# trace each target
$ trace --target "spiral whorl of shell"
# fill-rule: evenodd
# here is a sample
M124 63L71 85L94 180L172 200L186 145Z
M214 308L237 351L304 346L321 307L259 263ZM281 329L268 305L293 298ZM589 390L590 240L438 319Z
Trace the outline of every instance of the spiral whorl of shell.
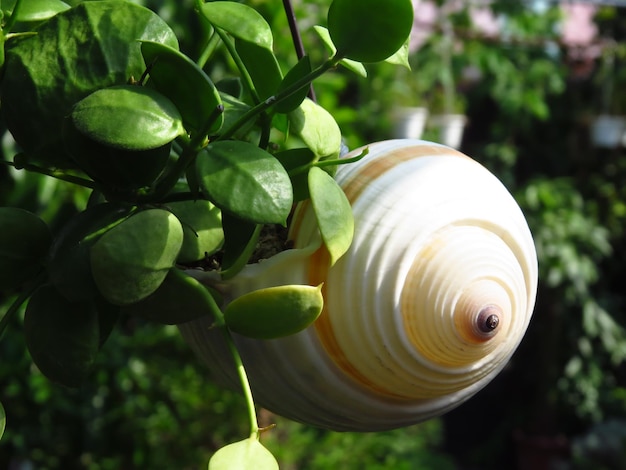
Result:
M352 205L355 219L355 236L350 250L330 269L327 254L320 242L311 206L301 203L292 219L291 234L296 247L262 263L244 269L230 292L233 296L271 285L324 283L324 311L314 325L294 336L266 342L237 337L257 402L275 412L300 421L337 430L380 430L412 424L445 412L463 402L487 384L509 360L526 331L534 304L537 279L536 255L530 231L516 202L497 178L478 163L452 149L425 141L393 140L369 145L369 154L357 163L341 166L336 177ZM234 379L230 361L219 342L200 321L181 327L188 342L220 374Z

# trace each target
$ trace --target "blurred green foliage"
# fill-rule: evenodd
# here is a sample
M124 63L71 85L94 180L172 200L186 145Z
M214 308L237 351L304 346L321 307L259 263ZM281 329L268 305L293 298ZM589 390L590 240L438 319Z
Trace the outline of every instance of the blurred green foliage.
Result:
M505 17L510 40L498 41L469 33L467 10L451 16L461 48L451 59L456 82L456 106L470 117L462 150L494 171L518 198L534 234L539 257L540 283L536 312L528 334L509 367L488 388L447 417L402 430L373 434L327 433L272 416L268 420L279 424L262 439L285 468L452 469L456 464L481 469L514 468L520 435L564 435L572 440L572 452L567 469L623 469L624 459L601 434L606 428L614 436L622 436L626 417L626 293L624 286L626 271L626 150L593 148L587 136L592 113L599 112L605 69L596 67L592 73L577 77L568 66L567 51L558 45L555 26L560 14L556 7L530 12L522 1L495 0L492 9ZM0 467L28 459L39 469L195 468L220 446L243 436L244 408L240 397L213 384L204 368L184 344L174 328L123 322L106 345L90 383L79 391L68 391L49 383L30 363L17 321L0 341L0 398L7 412L7 428L0 447ZM386 65L369 66L367 80L341 69L320 79L314 86L319 102L337 118L350 148L391 136L393 108L406 104L437 107L441 105L440 33L436 33L411 57L412 73ZM23 207L38 213L53 226L86 205L86 193L65 183L1 167L0 172L0 204ZM194 56L200 27L191 11L193 0L148 0L136 2L151 7L175 28L183 50ZM268 20L275 32L278 60L292 66L296 60L287 23L279 1L249 0ZM314 64L319 62L324 46L310 27L321 22L330 0L294 2L304 42ZM607 7L598 11L599 32L618 41L626 40L626 10ZM234 64L219 60L206 66L214 74L227 76ZM626 68L615 69L615 90L626 89ZM5 159L14 154L10 138L5 135L2 148ZM469 69L477 79L462 79Z

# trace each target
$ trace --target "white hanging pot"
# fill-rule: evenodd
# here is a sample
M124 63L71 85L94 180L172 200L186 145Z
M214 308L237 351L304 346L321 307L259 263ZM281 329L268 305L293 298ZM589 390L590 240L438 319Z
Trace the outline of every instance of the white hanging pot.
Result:
M393 115L393 120L394 124L393 133L394 138L403 139L418 139L422 137L426 121L428 117L428 109L424 107L401 107L394 110Z
M330 268L328 252L322 244L310 203L299 204L289 230L295 247L258 264L249 265L232 279L215 282L216 273L191 273L221 291L226 302L256 289L287 284L323 285L324 308L317 322L298 334L274 340L258 340L233 335L245 365L256 403L280 415L315 426L337 430L374 431L411 425L451 410L478 392L507 364L527 329L534 305L537 285L537 260L533 240L522 212L502 183L481 165L456 150L434 143L415 140L390 140L369 145L369 154L358 162L339 167L336 178L351 203L355 219L355 237L349 251ZM185 339L219 379L236 387L237 375L222 333L211 328L212 319L204 318L179 326ZM359 155L360 148L345 157Z
M439 128L439 142L450 147L457 149L460 147L467 122L467 117L462 114L445 114L441 115L437 115L432 117L432 123Z
M598 115L593 121L591 127L591 139L594 146L601 148L615 148L622 145L625 132L626 132L626 117L618 115Z

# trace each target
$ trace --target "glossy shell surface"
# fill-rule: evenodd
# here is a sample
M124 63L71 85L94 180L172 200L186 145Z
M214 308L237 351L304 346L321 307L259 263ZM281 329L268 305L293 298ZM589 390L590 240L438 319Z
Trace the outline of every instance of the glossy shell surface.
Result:
M375 431L405 426L437 416L459 405L480 390L506 365L522 339L531 318L537 285L537 261L532 237L521 210L503 184L484 167L458 151L433 143L415 140L390 140L369 145L369 154L357 163L341 166L336 177L350 201L355 217L355 238L349 251L330 269L327 253L320 243L312 210L306 202L298 206L289 231L296 247L259 264L246 267L227 287L232 297L270 285L295 284L324 285L324 311L314 325L293 336L266 342L236 337L258 403L276 413L298 421L335 430ZM180 327L185 339L221 379L236 384L233 366L219 335L209 329L209 320L200 320Z

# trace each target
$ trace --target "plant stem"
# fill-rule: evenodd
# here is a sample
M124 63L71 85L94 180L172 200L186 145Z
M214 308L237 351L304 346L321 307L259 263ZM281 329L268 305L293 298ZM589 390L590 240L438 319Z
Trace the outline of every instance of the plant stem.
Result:
M24 163L17 164L13 162L3 161L1 163L11 166L19 170L25 170L41 174L78 185L92 189L97 189L98 187L96 183L92 181L78 176L70 175L60 170L53 170L35 165Z
M307 75L269 98L253 107L243 115L228 129L217 139L220 140L226 140L232 137L237 130L241 128L244 124L269 108L273 105L287 98L297 91L311 82L329 70L337 66L342 58L336 55L330 58L317 68L312 71Z
M37 276L33 278L31 282L27 284L23 291L22 291L11 305L0 321L0 338L1 338L10 321L19 310L21 306L46 279L46 272L42 270Z
M196 63L202 69L206 64L215 51L219 43L220 38L214 29L213 34L211 34L202 50L200 55Z
M297 23L294 9L291 0L283 0L284 11L285 11L297 57L300 61L305 55L304 47ZM312 82L309 85L309 91L308 95L311 100L315 102L316 98Z
M249 381L242 360L231 333L225 325L223 314L212 295L204 288L206 293L205 298L213 316L215 321L214 326L220 329L222 333L232 357L235 365L247 408L250 427L250 438L259 439L259 428L256 413L255 405Z

